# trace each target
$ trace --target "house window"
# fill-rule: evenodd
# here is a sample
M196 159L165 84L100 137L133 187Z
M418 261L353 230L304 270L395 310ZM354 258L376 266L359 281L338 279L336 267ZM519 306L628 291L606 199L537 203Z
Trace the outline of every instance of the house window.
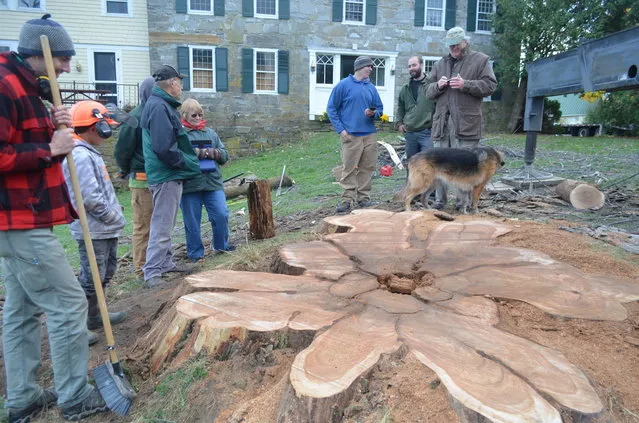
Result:
M2 8L6 8L8 6L7 1L8 0L0 0L0 7Z
M486 32L492 32L492 27L493 16L495 13L495 0L478 0L477 5L477 31Z
M445 0L426 0L425 17L425 26L440 29L444 27L444 22Z
M255 0L255 16L262 17L277 18L278 14L277 5L277 0Z
M373 65L373 69L371 73L370 78L371 82L377 87L383 87L385 84L385 60L386 59L382 58L372 57Z
M318 54L316 58L316 84L326 84L333 85L334 60L334 56L330 55L324 55Z
M201 48L191 47L191 73L190 77L191 83L191 91L204 90L215 90L214 77L215 66L214 61L214 48Z
M426 77L430 77L430 73L432 70L436 62L440 59L439 57L427 56L422 56L423 64L423 71L426 75Z
M128 0L106 0L106 10L107 14L129 14Z
M44 2L39 0L18 0L18 8L35 9L44 9Z
M254 59L255 67L255 93L277 93L277 50L255 50L255 55Z
M365 7L364 0L344 0L344 20L347 22L365 22L365 18L364 13Z
M204 13L208 13L212 12L213 4L213 0L188 0L189 9L189 13L196 12Z
M101 100L111 103L118 104L117 87L117 62L116 53L112 52L94 52L94 70L95 90L107 90L110 94L101 95Z

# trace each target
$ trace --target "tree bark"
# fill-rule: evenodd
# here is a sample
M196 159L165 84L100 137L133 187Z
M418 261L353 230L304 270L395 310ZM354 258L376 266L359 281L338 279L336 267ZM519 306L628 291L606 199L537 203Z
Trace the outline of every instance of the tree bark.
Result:
M512 111L507 127L509 133L515 133L518 129L518 123L524 112L526 96L527 86L527 75L526 77L522 77L519 88L516 92L516 95Z
M249 184L244 184L240 185L230 186L224 188L225 195L227 199L237 197L242 195L246 195L248 191ZM269 184L271 189L276 189L279 185L280 177L267 178L266 180ZM284 175L282 182L282 187L289 187L294 185L294 181L287 175Z
M272 210L271 193L269 180L260 180L249 184L248 192L247 192L249 216L249 226L251 238L256 239L263 239L270 238L275 236L274 222Z

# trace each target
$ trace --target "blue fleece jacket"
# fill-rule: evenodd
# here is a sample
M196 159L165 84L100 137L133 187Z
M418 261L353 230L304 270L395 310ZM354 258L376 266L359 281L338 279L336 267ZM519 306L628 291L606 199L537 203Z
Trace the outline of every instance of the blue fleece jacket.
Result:
M329 98L327 106L327 113L332 124L336 132L341 133L344 129L350 134L357 136L362 136L377 132L373 121L383 115L383 105L380 97L375 87L368 78L361 81L356 80L353 75L349 76L341 80L333 89ZM374 117L365 116L364 109L374 107L376 108Z

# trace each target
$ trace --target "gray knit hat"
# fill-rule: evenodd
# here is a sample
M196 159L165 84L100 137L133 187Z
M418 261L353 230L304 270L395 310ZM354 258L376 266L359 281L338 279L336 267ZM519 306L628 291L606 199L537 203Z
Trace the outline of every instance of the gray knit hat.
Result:
M50 19L51 14L45 14L42 18L29 20L22 27L19 38L18 51L20 54L32 56L43 56L43 53L40 40L40 35L46 35L48 38L53 58L54 57L74 56L76 54L72 40L66 30L58 23Z
M354 71L356 71L364 67L369 66L373 66L373 64L372 59L368 56L360 56L358 57L357 57L354 63Z

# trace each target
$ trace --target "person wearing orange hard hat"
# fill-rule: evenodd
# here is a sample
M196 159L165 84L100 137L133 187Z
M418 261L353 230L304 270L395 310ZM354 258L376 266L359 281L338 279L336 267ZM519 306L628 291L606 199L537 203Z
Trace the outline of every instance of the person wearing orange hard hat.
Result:
M104 105L95 101L80 101L70 109L74 130L74 138L75 144L72 153L76 167L88 223L101 281L104 289L115 273L117 266L117 255L118 239L124 228L126 221L101 154L96 147L112 136L112 126L118 125ZM81 267L78 278L88 300L88 310L87 327L90 345L98 341L98 336L92 330L103 326L101 320L88 257L80 221L76 219L70 226L71 234L78 243ZM110 323L115 324L122 322L127 316L126 312L109 313ZM66 180L70 182L70 174L67 159L62 163ZM68 183L73 204L77 208L72 185Z

